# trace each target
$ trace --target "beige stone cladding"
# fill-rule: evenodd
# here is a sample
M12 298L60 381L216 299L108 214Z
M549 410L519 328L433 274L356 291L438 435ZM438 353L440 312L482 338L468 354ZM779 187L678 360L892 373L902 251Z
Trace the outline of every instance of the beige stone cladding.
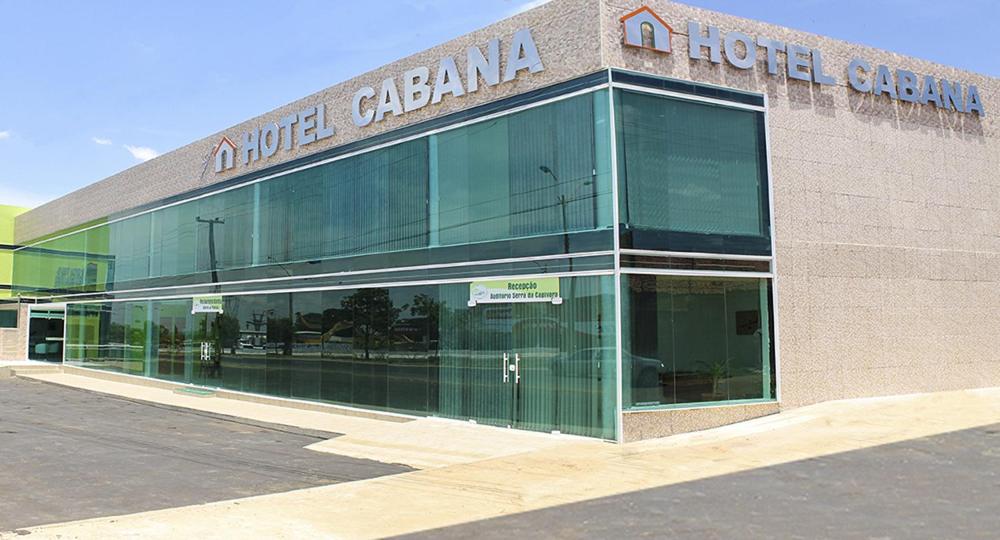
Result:
M23 243L57 231L174 195L201 188L226 179L432 118L547 86L599 70L601 66L600 42L598 38L599 0L557 0L346 81L141 164L30 211L18 217L15 228L16 242ZM516 30L530 28L545 69L538 73L520 72L517 80L490 87L480 84L479 91L457 98L446 94L443 100L397 117L387 115L385 120L358 129L351 119L351 100L357 89L367 86L378 91L384 78L394 77L402 93L401 77L406 70L427 66L433 79L441 57L453 56L464 81L466 70L467 47L478 46L485 53L489 40L501 39L502 65L506 65L506 51ZM337 129L334 136L290 151L280 150L272 157L216 174L209 156L224 134L238 145L243 133L318 104L327 104L327 121Z
M20 304L18 307L18 324L17 328L4 328L0 329L0 360L21 360L26 359L28 344L28 322L29 324L28 304Z
M703 430L778 413L780 405L774 402L763 403L743 403L715 406L655 409L625 412L622 418L622 442L629 442L669 436L677 434Z
M605 63L613 66L767 94L776 238L781 400L784 407L834 399L1000 385L1000 134L994 116L1000 112L1000 80L856 44L664 1L607 0L602 17ZM826 71L837 78L836 86L822 86L768 74L762 53L754 69L740 70L728 65L688 59L687 22L717 25L722 33L733 30L821 49ZM859 93L847 86L847 65L854 56L878 64L978 86L987 116L948 112ZM647 4L675 29L672 55L621 47L620 16ZM784 68L785 54L779 53L779 67Z

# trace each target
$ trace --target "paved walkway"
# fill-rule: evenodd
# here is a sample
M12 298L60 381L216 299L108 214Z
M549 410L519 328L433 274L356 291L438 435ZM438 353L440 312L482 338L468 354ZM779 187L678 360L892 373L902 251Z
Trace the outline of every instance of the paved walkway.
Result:
M201 538L264 537L273 538L373 538L439 529L638 492L716 479L735 478L736 474L821 458L837 459L838 454L1000 424L1000 389L979 390L824 403L709 431L623 445L567 438L539 448L521 447L511 438L497 457L461 462L393 476L237 500L31 529L32 538L111 538L126 534L146 538L196 537ZM706 519L712 519L710 503L703 509ZM572 528L562 530L562 536L574 536ZM804 536L824 536L823 531L814 531ZM297 415L302 411L287 411L285 415Z
M310 449L347 456L405 465L419 469L425 469L479 461L522 452L544 449L589 439L565 435L559 436L481 426L453 420L426 418L401 418L396 422L328 412L313 411L240 400L180 394L168 389L113 381L67 373L37 373L25 376L32 379L152 402L220 414L243 417L259 421L343 434L337 438L316 443Z

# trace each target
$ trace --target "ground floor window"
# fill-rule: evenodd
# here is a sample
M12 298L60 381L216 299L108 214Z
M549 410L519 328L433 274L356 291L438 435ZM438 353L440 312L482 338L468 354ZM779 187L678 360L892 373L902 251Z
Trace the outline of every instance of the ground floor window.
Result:
M754 399L772 399L774 395L774 373L771 332L772 324L769 279L636 275L623 276L623 402L626 407L634 407Z
M223 313L192 313L192 299L144 300L70 305L67 311L67 362L95 368L242 391L415 414L466 419L488 424L614 439L616 419L616 378L614 288L612 275L559 278L560 302L470 304L470 283L464 283L228 296L223 298Z

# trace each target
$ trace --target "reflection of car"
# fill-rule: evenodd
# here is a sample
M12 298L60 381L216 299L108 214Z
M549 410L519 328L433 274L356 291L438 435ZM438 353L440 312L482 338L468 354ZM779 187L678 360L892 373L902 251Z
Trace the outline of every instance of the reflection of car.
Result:
M659 388L661 384L661 376L668 372L665 364L659 359L633 355L623 352L623 364L629 363L630 367L632 388ZM593 363L596 368L600 368L600 361L615 361L615 348L586 348L577 350L559 359L560 362L579 363Z
M266 332L260 331L242 330L244 331L240 331L239 343L239 347L243 349L257 349L264 350L266 343Z

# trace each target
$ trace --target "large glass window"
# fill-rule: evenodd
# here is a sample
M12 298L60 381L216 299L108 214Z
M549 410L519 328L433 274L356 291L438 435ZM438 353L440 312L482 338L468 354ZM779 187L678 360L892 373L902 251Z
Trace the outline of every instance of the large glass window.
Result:
M603 148L603 138L595 137L594 126L606 130L606 93L561 101L547 106L449 131L432 137L432 190L437 203L432 210L432 243L447 245L595 229L610 223L610 185L603 177L608 173L607 148Z
M774 390L769 281L765 279L688 277L649 275L629 275L623 282L623 400L626 407L773 398Z
M512 257L521 253L510 247L520 241L529 255L595 250L595 240L577 244L572 234L612 229L611 156L607 92L598 91L333 161L254 184L224 191L41 243L14 253L14 285L21 290L53 290L86 291L121 288L123 283L186 275L185 282L200 283L227 279L223 272L268 267L257 274L244 272L231 279L250 279L319 271L321 267L304 264L341 257L425 251L418 259L386 256L380 267ZM612 248L609 233L601 250ZM535 241L547 234L546 244Z
M631 91L615 90L619 157L619 172L621 191L622 247L630 248L741 254L770 254L770 242L763 113Z
M435 415L542 431L554 431L614 439L616 394L613 278L607 276L560 278L561 303L485 304L470 306L469 283L226 296L223 313L191 313L191 300L131 301L68 305L66 362L87 367L249 392L423 415Z

